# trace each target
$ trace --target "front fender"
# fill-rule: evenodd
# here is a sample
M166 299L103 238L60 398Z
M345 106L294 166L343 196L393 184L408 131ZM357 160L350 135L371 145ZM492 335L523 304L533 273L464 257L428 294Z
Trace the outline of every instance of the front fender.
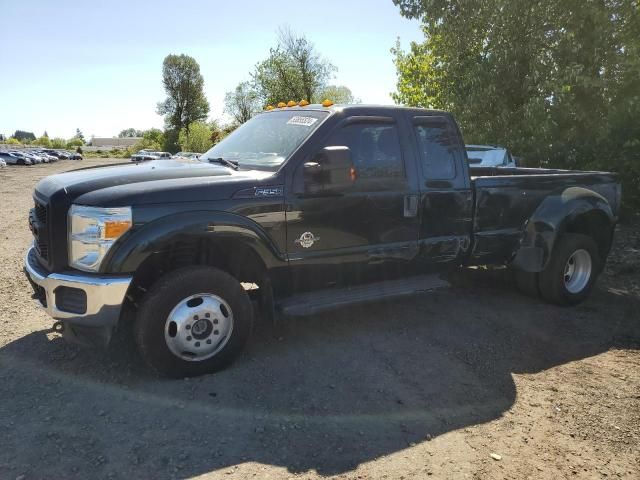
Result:
M231 238L252 248L264 263L267 269L286 265L286 259L271 239L258 224L245 217L226 212L216 211L195 211L160 217L127 234L110 250L101 267L102 273L133 273L149 256L168 251L170 246L178 242L189 242L223 237Z
M615 225L615 217L609 203L603 196L596 192L582 187L569 187L559 193L548 196L538 207L526 222L519 248L512 263L516 267L527 272L538 272L544 269L548 262L558 237L566 231L570 225L583 215L595 212L607 219L610 226Z

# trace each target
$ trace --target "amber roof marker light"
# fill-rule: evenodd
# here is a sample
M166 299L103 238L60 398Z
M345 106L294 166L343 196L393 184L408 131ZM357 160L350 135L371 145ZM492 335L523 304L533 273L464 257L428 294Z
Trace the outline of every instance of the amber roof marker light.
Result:
M288 105L284 102L279 102L277 105L278 108L283 108L287 106Z
M329 107L335 104L334 103L332 100L326 99L322 102L322 106L325 107Z
M265 108L266 111L269 111L274 109L275 108L271 105L267 105Z
M302 100L297 104L301 107L303 107L309 105L309 102L308 101L303 99L304 100Z
M287 107L293 107L297 106L297 103L295 101L291 100L287 103Z

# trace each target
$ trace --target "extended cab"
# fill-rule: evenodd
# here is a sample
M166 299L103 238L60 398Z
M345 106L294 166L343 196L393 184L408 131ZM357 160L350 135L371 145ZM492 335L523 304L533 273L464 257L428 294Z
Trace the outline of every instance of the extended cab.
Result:
M35 240L25 259L25 270L38 298L68 339L84 342L96 339L107 342L119 324L133 318L133 333L142 356L153 369L170 376L198 375L226 367L241 350L251 333L255 303L263 318L272 319L280 314L301 315L341 305L430 290L446 284L437 273L445 269L469 265L510 265L522 290L557 304L575 304L586 298L609 252L620 203L620 187L612 173L513 168L477 168L470 174L464 141L452 116L440 111L388 106L311 106L280 108L258 114L206 153L199 162L171 160L82 169L47 177L36 186L29 222Z

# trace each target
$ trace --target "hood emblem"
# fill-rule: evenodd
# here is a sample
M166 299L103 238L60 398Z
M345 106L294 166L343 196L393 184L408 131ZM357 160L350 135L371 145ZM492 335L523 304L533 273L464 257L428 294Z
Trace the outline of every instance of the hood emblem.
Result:
M310 248L315 242L320 240L320 237L316 237L312 232L304 232L300 237L294 241L294 243L299 244L304 248Z

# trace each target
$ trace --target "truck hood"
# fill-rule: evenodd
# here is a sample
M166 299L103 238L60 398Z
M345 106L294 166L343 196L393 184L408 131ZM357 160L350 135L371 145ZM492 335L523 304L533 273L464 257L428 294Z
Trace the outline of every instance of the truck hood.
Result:
M237 190L245 188L247 183L254 185L272 176L273 172L255 171L235 171L225 166L187 160L159 160L138 164L120 164L111 166L86 168L47 177L39 182L36 187L35 196L44 200L54 197L65 197L66 203L72 202L85 205L102 206L131 205L168 202L217 200L231 197Z

